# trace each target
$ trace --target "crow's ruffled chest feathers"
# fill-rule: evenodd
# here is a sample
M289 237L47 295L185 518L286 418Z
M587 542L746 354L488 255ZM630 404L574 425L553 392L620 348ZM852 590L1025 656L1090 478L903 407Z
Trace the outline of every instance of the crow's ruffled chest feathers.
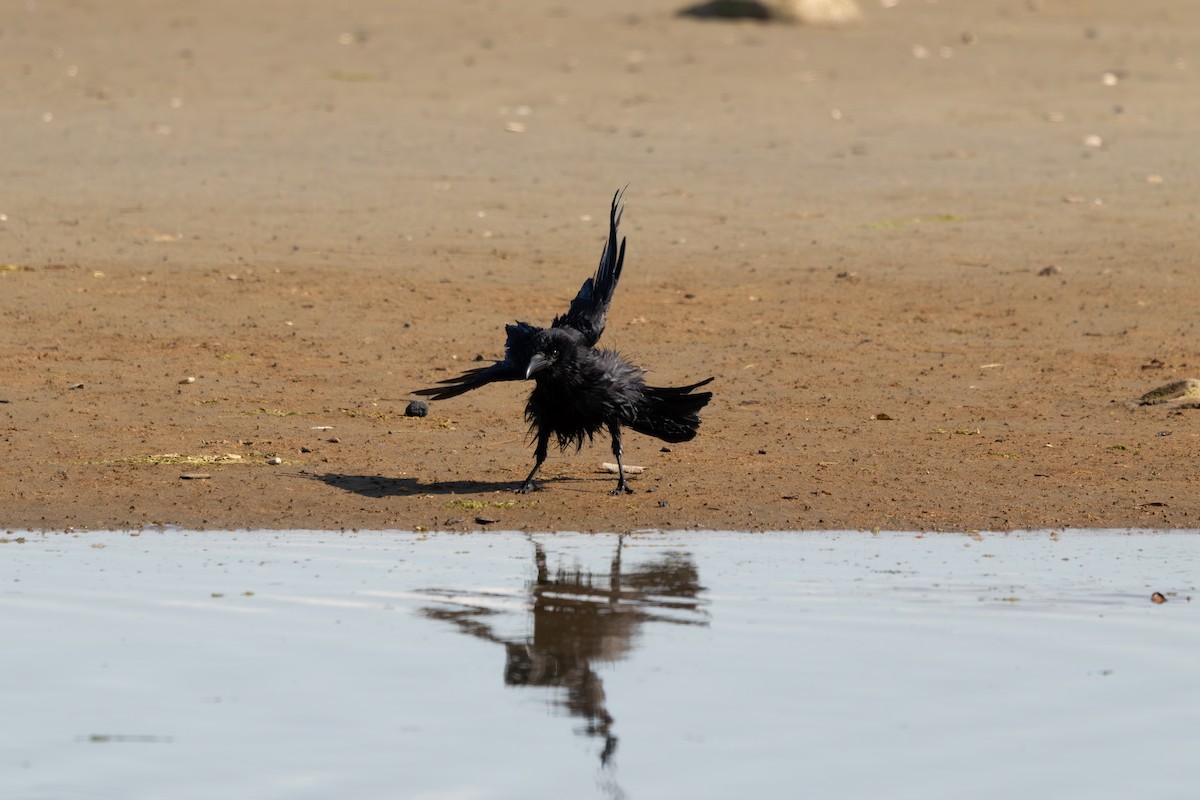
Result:
M561 448L574 444L577 448L611 423L630 424L643 397L644 382L642 370L624 360L614 351L589 349L577 351L572 358L559 360L554 367L539 373L526 407L526 416L532 427L545 430L555 435Z

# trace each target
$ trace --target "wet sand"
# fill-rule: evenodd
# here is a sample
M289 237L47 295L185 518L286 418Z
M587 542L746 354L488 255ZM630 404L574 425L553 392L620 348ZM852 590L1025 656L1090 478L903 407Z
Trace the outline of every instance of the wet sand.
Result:
M1200 105L1200 5L1165 1L1063 0L864 4L865 24L843 30L676 19L672 3L404 3L220 2L22 3L0 12L0 118L5 134L0 203L0 443L0 524L10 527L375 528L578 530L887 528L1198 527L1196 410L1132 404L1148 389L1200 374L1196 343ZM505 321L550 322L596 266L610 194L627 183L628 261L602 343L632 356L661 385L717 376L699 438L663 451L660 441L629 435L626 462L644 467L631 497L611 498L607 441L547 462L545 490L521 498L511 493L533 463L521 414L527 386L506 384L438 404L421 420L403 416L411 392L501 352Z

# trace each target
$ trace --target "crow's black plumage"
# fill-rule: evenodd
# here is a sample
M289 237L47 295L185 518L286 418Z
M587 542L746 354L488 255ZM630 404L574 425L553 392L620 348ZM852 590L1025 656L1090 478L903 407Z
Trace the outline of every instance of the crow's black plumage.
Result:
M622 464L621 426L673 443L693 439L700 423L699 412L711 399L711 392L694 392L714 379L710 378L684 387L653 387L645 384L643 371L613 351L594 347L604 331L607 312L624 264L625 238L618 244L617 233L622 211L620 190L613 197L608 238L595 275L586 280L566 313L556 317L547 330L522 321L508 325L504 359L441 382L439 386L414 392L435 400L450 398L495 381L534 379L535 385L524 411L536 443L535 465L517 492L524 493L538 488L534 479L547 456L550 439L554 438L562 451L573 444L577 450L603 430L609 431L618 468L618 482L613 494L629 493Z

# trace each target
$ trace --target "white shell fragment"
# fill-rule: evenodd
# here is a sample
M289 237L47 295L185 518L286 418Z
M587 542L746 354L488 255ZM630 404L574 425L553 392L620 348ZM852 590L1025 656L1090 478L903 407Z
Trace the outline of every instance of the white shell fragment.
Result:
M863 15L855 0L769 0L766 4L777 18L798 22L802 24L836 26L857 23L863 21Z
M626 474L639 474L644 472L645 468L644 466L623 465L623 472ZM619 469L616 463L605 462L600 465L604 471L614 474L618 473Z

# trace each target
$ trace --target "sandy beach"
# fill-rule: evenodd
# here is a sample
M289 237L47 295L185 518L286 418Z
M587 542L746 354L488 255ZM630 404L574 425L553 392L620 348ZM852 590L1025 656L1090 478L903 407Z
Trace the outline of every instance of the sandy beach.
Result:
M1198 376L1200 132L1200 4L1159 0L940 0L863 1L864 23L841 28L682 19L674 2L281 2L29 2L0 11L0 321L0 525L12 529L141 527L508 530L1198 528L1200 411L1175 404L1137 405L1145 391ZM542 492L512 494L533 463L522 411L529 385L502 384L434 405L423 419L404 416L412 392L502 353L505 322L550 323L597 266L611 193L626 184L627 263L601 343L633 358L662 386L716 376L698 439L676 446L629 434L625 462L644 467L628 497L612 497L607 440L548 460Z

